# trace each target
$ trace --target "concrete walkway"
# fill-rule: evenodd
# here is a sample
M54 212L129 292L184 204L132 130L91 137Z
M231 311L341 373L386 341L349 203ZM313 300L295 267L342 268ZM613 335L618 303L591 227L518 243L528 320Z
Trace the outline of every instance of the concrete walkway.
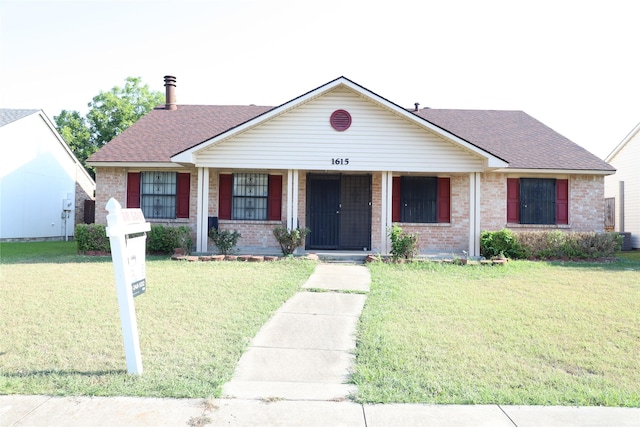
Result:
M364 294L330 292L335 291L351 291L368 292L370 281L369 270L363 266L332 264L319 264L303 287L312 291L303 290L286 302L263 327L251 343L248 351L241 357L232 380L223 386L223 396L235 398L281 400L310 400L331 401L344 400L356 390L354 385L347 384L354 363L355 335L357 322L366 298Z
M119 426L123 427L204 426L336 426L370 427L385 426L438 426L597 427L640 427L640 408L562 407L479 405L432 405L410 404L360 405L345 399L356 389L346 382L353 367L354 335L357 321L364 304L370 281L368 270L362 266L331 264L319 264L300 292L284 304L263 327L240 360L232 380L223 387L224 398L208 400L113 397L0 396L0 426Z

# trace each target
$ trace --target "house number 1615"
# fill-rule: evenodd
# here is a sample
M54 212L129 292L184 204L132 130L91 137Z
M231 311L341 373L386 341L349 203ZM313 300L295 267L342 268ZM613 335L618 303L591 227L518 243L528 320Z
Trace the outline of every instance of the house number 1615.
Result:
M347 158L332 158L332 165L348 165L349 163L349 159Z

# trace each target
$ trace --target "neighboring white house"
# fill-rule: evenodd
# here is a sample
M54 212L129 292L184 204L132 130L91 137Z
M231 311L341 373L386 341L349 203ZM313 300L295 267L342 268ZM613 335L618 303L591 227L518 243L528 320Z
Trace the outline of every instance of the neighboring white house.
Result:
M75 222L83 222L84 201L94 199L95 183L56 130L55 125L42 110L0 109L0 240L46 240L65 239L74 235Z
M631 247L640 250L640 122L606 158L607 162L617 169L617 174L605 177L605 198L615 198L614 227L615 231L631 233Z

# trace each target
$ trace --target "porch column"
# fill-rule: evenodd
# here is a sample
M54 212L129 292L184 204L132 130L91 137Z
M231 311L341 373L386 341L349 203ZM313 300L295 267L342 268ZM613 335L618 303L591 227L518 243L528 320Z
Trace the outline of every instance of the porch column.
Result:
M383 171L381 174L381 227L380 231L381 241L380 254L389 254L389 241L387 235L387 228L392 225L392 199L393 177L393 173L389 171Z
M469 256L480 256L480 177L480 173L475 172L469 174L469 188L470 192L469 207Z
M196 233L196 252L206 252L208 249L208 218L209 172L209 168L198 168L197 208Z
M287 229L290 230L298 227L298 203L299 199L298 195L299 187L299 171L289 169L287 176Z

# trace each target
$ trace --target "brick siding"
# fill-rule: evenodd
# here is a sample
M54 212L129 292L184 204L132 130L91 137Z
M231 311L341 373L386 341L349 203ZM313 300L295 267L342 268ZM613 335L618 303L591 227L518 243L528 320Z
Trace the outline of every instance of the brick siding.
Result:
M569 225L530 225L506 224L506 208L507 174L501 173L490 173L482 175L481 184L481 195L484 202L481 207L481 230L497 230L507 227L516 231L550 229L558 229L568 231L593 231L600 232L604 231L604 177L597 175L570 175L569 180ZM509 177L518 177L509 175Z
M400 223L404 231L418 233L421 252L458 252L469 249L469 174L451 176L451 222L446 224L432 224ZM514 230L555 228L576 231L604 231L604 180L603 176L575 175L569 178L569 225L532 227L509 224ZM282 221L245 221L223 220L219 224L221 229L236 230L242 234L238 246L240 250L275 252L280 250L272 231L277 225L286 225L287 175L284 171L282 193ZM506 227L506 173L488 173L481 175L481 191L480 224L481 230L496 230ZM126 188L127 168L96 168L96 223L106 224L106 203L112 196L123 205L126 200ZM371 245L374 251L382 247L382 219L380 213L382 209L382 173L372 173L372 202ZM197 172L194 168L191 172L191 191L190 214L189 219L161 220L151 220L149 222L170 225L187 225L191 227L194 241L197 215ZM209 183L208 216L218 216L218 172L210 169ZM300 171L298 186L298 211L299 225L304 228L306 215L306 172ZM208 252L216 252L216 248L209 239Z
M398 223L404 232L415 233L419 234L419 244L420 252L427 253L456 252L469 251L469 239L469 175L463 175L459 176L451 176L451 223L434 223L428 224L406 223Z

